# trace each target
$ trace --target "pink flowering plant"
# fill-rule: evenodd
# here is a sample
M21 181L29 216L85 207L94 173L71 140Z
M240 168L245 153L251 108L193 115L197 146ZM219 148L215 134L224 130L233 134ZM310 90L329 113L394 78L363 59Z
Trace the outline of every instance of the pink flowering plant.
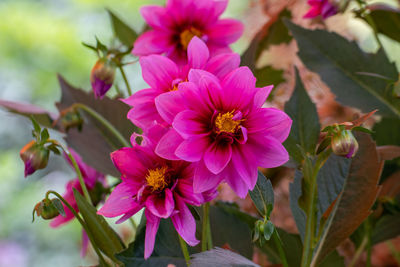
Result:
M164 6L144 6L139 10L148 27L138 34L109 10L116 38L109 47L96 38L96 45L83 44L99 56L90 74L91 92L76 88L59 75L62 97L56 104L59 114L52 114L36 106L0 100L0 105L13 112L31 118L33 126L33 139L21 149L20 156L25 166L25 177L45 168L53 154L63 155L77 176L68 182L64 195L50 189L42 201L35 205L33 213L50 222L54 229L76 218L82 228L82 256L85 257L89 244L98 258L99 266L252 266L266 266L270 263L282 266L358 266L364 251L369 264L372 246L400 234L398 230L383 232L386 227L400 218L399 190L385 189L385 181L393 181L392 176L400 172L398 137L386 138L385 129L400 126L399 72L389 59L380 39L384 35L399 43L398 31L381 20L384 14L398 17L399 9L378 5L370 5L365 1L303 1L308 12L296 14L290 2L270 14L270 19L255 35L241 56L232 50L231 45L243 36L245 26L241 21L223 16L229 0L167 0ZM325 29L311 30L302 26L320 16L323 20L344 12L352 12L369 24L379 50L374 54L367 54L355 43ZM289 42L297 42L298 57L285 73L269 64L261 68L262 52L273 46L289 49ZM288 194L294 231L287 230L276 218L283 212L282 205L274 204L274 189L283 175L290 180ZM308 94L312 83L306 82L304 72L317 73L336 99L315 104ZM124 66L139 63L146 89L131 88ZM353 115L342 120L323 117L324 106L341 105ZM358 250L351 259L344 259L336 249L346 240L350 240ZM105 218L115 218L117 225L129 221L129 237L122 235ZM50 137L48 129L61 133L63 140ZM289 19L297 16L303 22L297 25ZM117 83L123 81L127 90L121 91ZM350 3L358 4L357 9L347 10ZM287 95L282 104L282 95Z

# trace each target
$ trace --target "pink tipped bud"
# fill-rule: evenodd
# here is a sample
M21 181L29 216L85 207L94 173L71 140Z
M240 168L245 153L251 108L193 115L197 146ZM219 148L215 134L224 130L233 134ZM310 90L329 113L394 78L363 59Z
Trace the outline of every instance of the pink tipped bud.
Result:
M115 67L114 67L112 62L106 58L102 58L97 61L92 70L90 78L92 87L93 90L96 98L98 98L102 99L107 92L111 87L114 81L115 73Z
M25 165L25 177L34 173L36 170L45 168L47 165L49 157L49 150L42 146L37 144L33 139L32 141L27 144L22 148L20 152L20 156L23 161Z
M353 135L350 130L344 130L335 134L332 138L331 145L332 143L332 148L333 152L337 155L346 157L347 158L352 158L357 153L358 149L358 143L354 136Z

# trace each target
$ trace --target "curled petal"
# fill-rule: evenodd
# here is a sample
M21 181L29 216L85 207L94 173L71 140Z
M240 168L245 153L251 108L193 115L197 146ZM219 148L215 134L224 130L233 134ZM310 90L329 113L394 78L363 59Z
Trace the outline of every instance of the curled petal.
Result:
M165 194L164 196L160 196L153 194L148 197L146 201L146 208L152 213L156 216L162 218L168 218L171 214L174 209L174 200L173 195L170 189L167 188L164 192Z

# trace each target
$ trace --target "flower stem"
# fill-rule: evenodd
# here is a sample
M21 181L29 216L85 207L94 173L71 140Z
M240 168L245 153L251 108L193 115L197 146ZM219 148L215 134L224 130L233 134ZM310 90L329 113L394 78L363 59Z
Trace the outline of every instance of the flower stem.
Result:
M57 198L61 200L64 204L73 214L77 219L88 236L93 248L98 256L102 266L108 267L109 266L105 260L99 249L96 245L93 240L94 240L92 234L87 227L86 223L83 220L79 215L73 208L61 195L54 191L51 190L46 193L46 199L48 199L48 196L51 194L55 195Z
M97 112L84 104L80 103L76 103L72 105L77 108L81 109L88 113L91 116L98 121L110 131L119 141L124 147L128 147L130 146L129 144L119 131L107 120L101 115Z
M188 250L186 243L178 233L178 235L180 244L182 251L183 254L187 265L188 267L190 264L190 258Z
M62 146L62 147L64 151L67 155L71 161L78 176L79 181L84 195L89 204L93 206L93 203L90 197L90 195L87 188L85 183L80 169L74 157L69 151L68 149Z
M365 19L366 19L368 23L371 27L372 28L374 37L377 43L380 48L383 48L383 46L379 38L378 34L377 27L373 19L370 14L366 13L365 15ZM361 9L365 11L365 9L364 5L366 5L365 1L361 0L357 0L357 2Z
M306 267L310 266L311 261L315 244L316 219L317 207L317 196L318 198L317 189L317 176L320 169L328 158L332 151L331 149L327 149L319 154L314 165L314 167L310 158L306 159L303 165L303 173L305 182L309 184L309 191L303 193L308 194L307 198L306 207L306 213L307 217L305 233L303 250L301 266Z
M128 94L130 96L132 95L132 91L131 89L128 81L124 70L122 66L119 66L119 69L123 78L127 88Z
M368 242L368 238L366 234L363 239L361 244L360 245L357 249L351 261L351 262L348 267L354 267L356 263L357 263L359 258L363 252Z
M289 267L284 250L283 249L283 245L278 233L276 229L275 229L273 234L272 236L276 245L278 249L279 254L282 262L283 267Z
M209 246L209 240L208 242L209 236L208 232L209 230L209 202L208 202L203 205L203 212L202 231L202 251L206 251Z

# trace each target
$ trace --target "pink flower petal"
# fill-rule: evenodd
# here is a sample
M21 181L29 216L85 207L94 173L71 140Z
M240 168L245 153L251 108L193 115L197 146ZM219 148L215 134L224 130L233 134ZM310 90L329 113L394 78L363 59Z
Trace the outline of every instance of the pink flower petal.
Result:
M141 104L145 102L153 102L155 97L159 95L162 91L157 89L151 88L147 88L149 89L144 89L140 90L129 97L124 99L121 99L121 101L128 105L133 106L135 106Z
M196 162L200 160L203 156L205 152L210 144L210 140L209 140L208 136L200 135L202 136L196 136L190 137L182 142L180 144L175 151L175 155L179 158L186 161L192 162Z
M209 51L205 43L197 37L196 36L191 39L191 40L188 46L187 52L188 54L188 62L190 67L196 69L203 69L205 66L209 58Z
M182 102L183 101L181 95L178 91L173 91L166 93L162 94L155 98L155 104L159 114L168 124L172 124L173 121L175 117L178 113L184 109Z
M153 194L148 197L146 201L146 208L152 213L156 216L162 218L168 218L171 214L175 207L173 195L170 189L168 189L168 188L164 190L165 195L161 196Z
M82 229L82 242L81 253L81 257L84 258L86 256L89 244L89 239L84 229Z
M195 163L195 172L194 176L193 183L194 192L197 193L205 192L211 190L216 189L218 185L219 185L223 178L223 176L219 174L217 175L211 173L205 165L203 161L199 161L198 163Z
M157 146L156 147L155 151L157 155L163 158L170 160L179 160L179 158L175 155L175 151L179 145L183 140L183 138L172 128L168 130L168 131L159 141Z
M264 87L258 89L257 93L255 94L254 101L254 106L258 107L262 107L263 105L266 101L270 93L274 87L275 86L272 85Z
M320 15L321 15L321 8L318 6L312 6L308 11L303 17L304 18L314 18Z
M235 170L235 167L231 164L227 166L224 171L225 175L225 180L228 184L235 192L241 199L245 198L248 192L248 186L238 174Z
M244 30L243 23L238 20L232 19L220 19L215 23L207 29L207 34L209 38L210 42L222 45L228 45L234 42L240 38Z
M230 160L232 155L232 149L230 144L225 144L225 145L214 142L207 150L204 155L204 162L206 166L212 173L217 174L219 173L226 167Z
M154 88L158 88L163 90L167 92L172 89L172 83L175 79L179 78L179 70L176 64L171 60L166 57L158 55L149 55L151 56L141 57L140 60L140 64L142 68L142 75L144 80L148 83L150 87Z
M222 79L228 74L235 69L239 67L240 63L240 57L238 54L234 53L225 53L213 57L209 60L205 68L208 72L212 73L220 79Z
M207 116L207 114L213 113L212 104L203 97L200 91L200 90L196 84L191 82L181 82L178 87L178 91L181 92L182 98L185 104L186 108L190 109L194 109L205 116Z
M144 6L140 8L140 12L147 24L153 28L156 28L161 29L164 31L169 31L170 28L173 27L173 21L171 17L167 14L167 10L164 7L155 5L151 5L147 6Z
M136 105L128 112L127 117L133 124L143 129L145 129L149 127L155 123L153 122L162 122L163 120L158 113L154 102L145 102Z
M116 224L119 224L124 222L130 218L143 208L142 206L136 206L136 207L132 209L127 212L120 218L116 221Z
M196 206L201 204L205 201L204 200L201 194L195 194L193 191L193 179L179 179L176 190L174 191L179 193L179 196L183 198L185 202L191 205L196 205ZM194 170L191 175L192 177L194 173Z
M231 167L234 166L236 171L247 186L245 186L249 189L253 189L256 183L258 174L257 163L256 158L259 156L252 151L247 151L243 149L247 145L241 145L233 147L232 154L232 162ZM248 141L250 141L250 137Z
M172 124L173 127L182 137L187 138L191 136L193 136L206 134L211 131L208 129L209 125L205 125L202 120L204 120L202 116L198 113L194 111L190 110L186 110L177 114Z
M257 166L268 168L274 168L282 165L288 161L289 157L288 153L282 144L277 139L268 136L264 133L260 132L260 133L251 134L248 141L243 147L244 155L251 153L257 156L256 158Z
M145 211L145 215L147 220L146 224L145 245L144 258L147 259L150 257L153 251L155 242L156 234L158 230L160 222L160 218L156 216L154 216L151 212L146 209Z
M236 69L230 73L222 80L221 84L223 89L224 98L224 107L228 110L241 110L253 103L254 95L256 94L257 90L255 86L256 79L251 71L248 67L241 67Z
M180 236L191 246L195 246L200 242L196 238L195 234L196 232L196 223L189 209L186 205L182 198L176 195L175 196L176 204L178 212L171 217L173 224Z
M160 54L168 50L175 44L170 41L170 37L168 32L161 31L157 30L150 30L140 35L134 44L134 47L131 53L137 56L145 56L155 54Z
M135 196L137 192L135 188L133 188L128 184L123 182L117 185L110 195L101 209L97 213L106 217L115 217L123 214L135 208L141 209L140 205L135 202L133 197Z
M116 167L124 176L129 177L135 178L144 177L147 172L147 168L143 164L141 160L138 156L137 151L133 148L123 148L111 153L111 158L113 162Z

